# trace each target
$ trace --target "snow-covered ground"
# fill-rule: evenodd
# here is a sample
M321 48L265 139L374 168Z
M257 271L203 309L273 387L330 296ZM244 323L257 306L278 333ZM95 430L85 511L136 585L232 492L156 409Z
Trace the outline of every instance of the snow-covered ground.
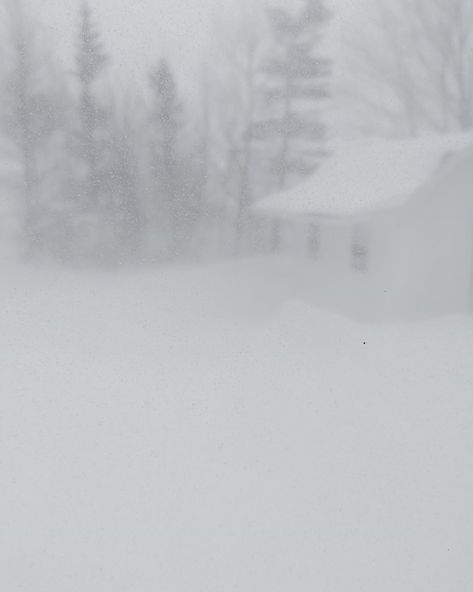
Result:
M289 268L277 262L258 261L185 269L112 274L3 270L0 292L1 395L0 432L0 590L7 592L316 592L472 592L473 583L473 319L454 317L409 324L361 324L318 309L306 301Z

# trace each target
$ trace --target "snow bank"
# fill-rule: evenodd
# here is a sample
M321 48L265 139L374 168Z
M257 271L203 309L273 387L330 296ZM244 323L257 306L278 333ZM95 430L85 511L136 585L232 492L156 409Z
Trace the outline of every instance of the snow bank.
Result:
M473 325L469 319L451 318L412 325L364 325L316 310L303 301L298 286L288 288L285 266L245 262L238 265L111 276L46 272L36 276L5 272L0 292L2 339L0 439L1 459L0 549L3 559L0 581L1 590L116 592L255 590L259 591L402 592L470 592L472 584L473 522L473 474L471 470L473 391Z

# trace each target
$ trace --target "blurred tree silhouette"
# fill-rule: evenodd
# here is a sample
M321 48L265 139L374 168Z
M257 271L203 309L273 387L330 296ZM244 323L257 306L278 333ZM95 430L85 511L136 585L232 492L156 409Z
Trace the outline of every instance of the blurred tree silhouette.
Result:
M376 14L368 21L364 21L351 40L346 67L349 83L345 84L345 93L350 103L358 106L358 121L368 131L382 134L415 136L427 132L443 133L473 128L473 2L468 0L384 0L376 4Z

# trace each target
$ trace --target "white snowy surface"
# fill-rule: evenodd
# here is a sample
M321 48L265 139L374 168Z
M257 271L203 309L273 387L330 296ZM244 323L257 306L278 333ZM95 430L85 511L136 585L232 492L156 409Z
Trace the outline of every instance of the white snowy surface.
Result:
M256 204L255 210L259 212L295 215L308 213L331 216L347 215L395 205L403 202L429 181L440 168L443 158L451 154L473 147L473 136L468 133L448 136L435 136L412 140L386 140L370 138L342 142L335 146L332 154L321 166L315 174L292 189L268 197Z
M403 325L363 324L321 311L304 299L304 289L284 263L261 261L203 268L99 275L87 273L3 271L0 292L1 355L0 474L0 589L10 592L196 592L249 591L262 592L471 592L473 585L473 321L467 317L454 317Z

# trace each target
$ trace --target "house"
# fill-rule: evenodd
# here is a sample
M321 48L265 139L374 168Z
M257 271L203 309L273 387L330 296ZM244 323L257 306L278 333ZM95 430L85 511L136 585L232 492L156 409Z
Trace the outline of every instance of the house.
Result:
M298 186L260 201L255 207L255 214L278 224L280 231L280 248L286 252L310 258L318 298L325 304L357 314L380 316L418 316L468 311L473 309L473 136L465 134L401 141L378 140L354 141L339 147L315 175Z

